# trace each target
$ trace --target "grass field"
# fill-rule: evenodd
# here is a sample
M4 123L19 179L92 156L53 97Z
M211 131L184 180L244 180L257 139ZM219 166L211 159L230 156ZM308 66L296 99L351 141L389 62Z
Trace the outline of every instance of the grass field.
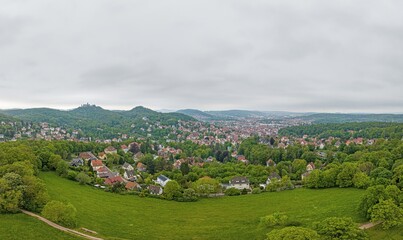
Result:
M289 191L234 197L226 197L214 199L205 199L192 203L183 203L126 195L111 194L89 186L82 186L75 182L60 178L51 172L47 173L41 173L40 177L45 180L51 198L72 203L77 208L80 226L96 231L103 237L110 239L263 239L268 230L259 226L259 218L277 211L287 214L291 220L300 222L305 226L311 226L315 221L319 221L331 216L351 216L357 223L366 221L358 216L357 206L364 191L355 189L328 189L318 190L298 189Z
M21 213L22 214L0 214L0 239L7 240L31 239L52 240L59 240L63 239L70 240L76 240L81 239L60 231L51 227L44 223L29 216L25 215Z
M389 240L402 240L403 238L403 227L396 227L392 229L386 230L388 231L383 230L380 226L376 226L376 227L367 230L368 235L369 233L370 239Z

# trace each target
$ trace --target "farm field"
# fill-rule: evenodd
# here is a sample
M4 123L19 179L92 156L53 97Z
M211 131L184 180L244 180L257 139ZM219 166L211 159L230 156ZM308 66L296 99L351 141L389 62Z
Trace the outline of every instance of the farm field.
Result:
M27 239L55 240L75 240L82 239L63 232L53 228L42 222L36 219L26 215L21 213L17 214L0 214L0 239L8 240Z
M61 178L52 172L41 173L40 177L45 180L51 198L72 203L78 209L78 218L80 227L84 227L96 231L101 236L107 239L254 239L263 239L269 230L259 226L259 217L278 212L287 214L291 221L298 221L304 226L311 226L314 222L319 221L331 216L350 216L358 223L366 221L358 215L357 206L364 191L355 189L341 189L337 188L317 190L301 189L263 194L212 199L202 199L197 202L185 203L148 198L141 198L137 196L108 193L90 186L82 186L75 182Z

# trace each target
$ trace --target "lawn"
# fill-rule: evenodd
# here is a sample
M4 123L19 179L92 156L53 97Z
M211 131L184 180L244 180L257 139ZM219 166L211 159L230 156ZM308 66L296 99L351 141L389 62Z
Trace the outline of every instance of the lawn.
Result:
M81 239L68 234L53 228L42 222L34 218L21 213L22 214L0 214L0 239L8 240L27 239L55 240L76 240Z
M399 240L403 239L403 227L397 227L387 230L387 231L382 229L380 226L377 226L373 228L366 231L369 235L371 240L372 239L392 240Z
M305 226L311 226L314 222L319 221L331 216L350 216L357 222L364 222L357 212L357 206L364 191L355 189L341 189L337 188L320 190L298 189L289 191L232 197L226 197L214 199L202 199L198 202L186 203L147 198L129 195L119 195L110 193L88 186L82 186L75 182L58 177L52 172L41 173L40 177L45 180L51 198L72 203L77 208L80 226L96 231L103 237L110 239L263 239L269 230L259 226L259 218L275 212L281 212L287 214L291 220L300 222Z

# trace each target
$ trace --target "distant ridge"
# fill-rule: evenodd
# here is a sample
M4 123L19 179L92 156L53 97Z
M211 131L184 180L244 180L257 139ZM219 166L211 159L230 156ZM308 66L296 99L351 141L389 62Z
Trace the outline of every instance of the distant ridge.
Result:
M180 113L160 113L141 106L134 107L133 109L126 111L113 111L104 109L100 106L85 104L77 108L70 110L60 110L48 108L14 109L0 111L0 119L9 119L20 120L28 122L46 122L68 128L80 129L86 132L94 132L94 129L108 129L108 132L117 133L126 131L130 131L132 125L144 125L146 120L150 123L162 122L168 125L173 125L177 124L178 120L187 121L197 121L194 118Z

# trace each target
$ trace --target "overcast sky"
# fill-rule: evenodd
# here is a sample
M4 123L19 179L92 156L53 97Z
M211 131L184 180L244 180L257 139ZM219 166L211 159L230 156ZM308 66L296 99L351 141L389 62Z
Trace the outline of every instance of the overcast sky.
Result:
M87 102L111 109L128 109L140 105L155 109L172 109L195 108L206 110L233 109L338 112L403 112L403 1L322 1L285 1L187 0L163 1L140 0L0 0L0 108L48 107L66 109L73 108Z

